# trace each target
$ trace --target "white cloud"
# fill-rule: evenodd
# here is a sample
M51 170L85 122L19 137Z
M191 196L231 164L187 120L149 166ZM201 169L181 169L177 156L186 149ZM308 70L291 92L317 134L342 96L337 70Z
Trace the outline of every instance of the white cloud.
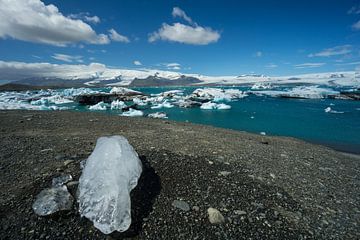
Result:
M253 55L256 57L262 57L263 54L262 51L258 51Z
M149 36L149 42L153 42L159 40L164 40L182 43L188 44L199 45L206 45L212 43L217 42L221 35L216 31L212 30L211 28L198 26L194 27L186 25L179 23L175 23L171 25L164 23L160 29Z
M188 16L186 14L183 10L178 7L174 7L172 12L172 16L174 17L178 17L182 18L186 21L191 24L194 24L193 20Z
M137 66L141 66L142 64L140 61L136 60L132 63Z
M110 34L109 35L110 39L114 41L119 42L129 43L130 41L127 37L118 33L113 29L110 29L109 32Z
M269 68L276 68L279 66L273 63L271 63L267 65L264 67Z
M293 66L296 68L300 68L298 69L305 68L313 68L320 67L325 65L325 63L302 63L304 64L299 64Z
M352 27L353 30L360 30L360 19L359 21L353 24Z
M350 9L349 9L347 13L350 14L360 14L360 6L354 6Z
M175 23L172 25L166 24L168 23L163 23L161 28L154 32L149 35L148 42L154 42L158 40L162 40L182 43L186 44L199 45L205 45L219 41L220 36L220 32L213 30L209 27L204 27L200 26L196 23L188 16L186 14L183 10L177 7L174 7L172 13L173 17L180 17L187 21L191 26L180 23Z
M57 7L52 4L46 5L39 0L23 0L19 1L9 0L0 0L0 38L12 38L24 41L54 45L59 46L64 46L71 43L84 42L95 44L108 44L110 41L106 34L97 34L91 27L91 26L81 20L75 20L65 16L59 11Z
M60 54L56 53L51 57L57 60L68 62L70 63L75 61L78 62L83 62L82 57L83 56L73 56L64 54Z
M74 19L80 19L86 22L94 24L97 24L101 22L100 18L97 16L90 16L90 15L87 11L86 13L82 12L82 13L75 14L71 14L67 17Z
M181 68L181 64L177 63L167 63L164 65L168 68L166 69L176 70L180 70Z
M344 55L352 52L352 46L350 45L343 45L341 46L337 46L332 48L328 48L321 51L317 53L307 55L309 56L307 57L328 57L340 55Z
M25 78L34 77L53 77L62 78L66 79L75 76L79 78L90 78L94 73L98 72L102 72L107 69L105 65L98 63L92 63L88 65L78 64L61 64L39 63L10 62L0 61L0 78L6 79L17 80Z

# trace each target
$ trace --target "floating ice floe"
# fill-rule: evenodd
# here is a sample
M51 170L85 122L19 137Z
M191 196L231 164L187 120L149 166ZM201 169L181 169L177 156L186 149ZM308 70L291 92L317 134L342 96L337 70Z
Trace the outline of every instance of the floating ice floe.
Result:
M262 91L249 91L253 94L263 96L261 95L266 95L274 97L293 98L315 99L318 99L325 98L330 95L337 95L340 93L329 88L325 88L317 86L298 86L300 87L295 87L291 89L287 89L280 91L281 90L267 91L268 90Z
M165 100L164 102L160 103L157 104L151 107L151 109L155 109L166 108L171 108L175 106Z
M66 88L68 89L63 89L60 93L61 95L66 96L72 97L80 95L89 94L95 94L100 92L98 91L96 91L89 88Z
M190 96L190 98L197 98L205 100L212 100L217 102L220 101L230 101L230 100L242 98L247 96L245 93L237 89L231 89L211 88L202 88L200 89L196 89Z
M98 103L89 107L89 110L97 110L95 111L106 110L107 108L107 104L102 101Z
M125 103L125 102L118 100L116 100L111 102L111 107L110 105L111 110L121 110L126 107L128 106Z
M211 102L205 102L207 103L203 103L200 107L201 109L210 110L217 110L215 109L222 110L227 110L232 108L230 107L232 106L221 103L220 104Z
M256 90L271 89L272 87L273 86L269 83L266 83L260 82L259 83L255 83L251 88L252 90Z
M55 95L53 96L43 97L37 100L32 100L30 103L33 105L39 105L56 104L64 104L71 103L74 101L63 97L59 95Z
M128 108L130 109L127 111L122 113L121 116L133 117L137 117L142 116L145 114L140 110L136 110L132 108Z
M137 153L124 137L120 136L113 136L109 137L100 137L97 141L96 147L88 159L79 181L79 213L93 222L95 227L104 233L109 234L115 231L123 232L127 230L131 223L131 207L130 192L136 186L142 171L142 165Z
M151 118L159 118L163 119L168 118L166 114L167 113L161 112L157 112L149 114L148 113L148 117Z
M140 106L145 106L149 103L145 101L144 101L139 98L133 98L132 101L136 104Z
M161 96L170 98L176 96L180 96L184 94L184 91L182 90L169 90L171 91L166 91L159 94L154 95L157 96Z
M327 113L337 113L340 114L345 112L337 111L334 110L330 107L328 107L323 110Z
M142 93L138 91L133 90L128 88L120 87L113 87L110 91L111 94L115 94L128 95L142 95Z

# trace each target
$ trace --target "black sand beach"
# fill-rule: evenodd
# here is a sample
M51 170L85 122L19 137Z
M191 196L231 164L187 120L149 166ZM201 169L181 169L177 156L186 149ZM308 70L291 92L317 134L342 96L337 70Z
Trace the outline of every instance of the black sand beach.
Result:
M360 162L358 156L341 153L325 147L290 138L264 136L200 125L142 118L130 118L92 113L31 111L0 111L0 233L0 239L120 239L124 238L143 239L360 239ZM92 226L90 221L79 216L76 203L71 211L63 212L47 217L38 217L31 208L36 195L43 189L50 186L52 178L69 172L77 181L81 173L79 162L88 157L95 145L97 138L105 135L124 135L134 147L143 162L144 170L138 185L132 192L132 217L133 223L127 232L105 235ZM207 212L209 206L218 209L225 218L224 224L214 225L209 222ZM173 200L183 200L191 207L187 212L173 206ZM77 185L74 181L68 190L75 196Z

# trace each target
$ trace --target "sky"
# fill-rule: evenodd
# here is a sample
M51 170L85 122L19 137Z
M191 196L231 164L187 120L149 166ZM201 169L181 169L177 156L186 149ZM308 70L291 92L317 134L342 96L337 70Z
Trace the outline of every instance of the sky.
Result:
M13 62L87 65L93 63L101 63L111 68L171 70L186 73L195 73L220 76L253 73L275 76L334 71L351 71L360 69L360 1L344 0L305 0L299 1L279 0L275 1L265 0L238 1L234 0L180 1L116 0L99 1L95 0L0 0L0 59L1 63Z

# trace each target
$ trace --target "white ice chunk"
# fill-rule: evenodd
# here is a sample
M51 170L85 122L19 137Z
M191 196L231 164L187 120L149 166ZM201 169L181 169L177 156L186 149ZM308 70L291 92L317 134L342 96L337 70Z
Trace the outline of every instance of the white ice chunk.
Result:
M166 108L171 108L175 106L165 100L163 103L160 103L155 105L151 107L151 109L155 109Z
M142 100L139 98L133 98L132 101L136 104L140 106L146 106L148 103L147 102Z
M229 101L235 99L243 98L247 96L245 93L237 89L231 89L211 88L199 88L201 89L197 89L189 96L191 97L207 99L212 100L216 102L221 101Z
M110 91L111 94L115 94L132 95L137 95L137 94L141 95L142 93L138 91L133 90L128 88L120 87L113 87Z
M142 166L138 155L133 148L128 142L126 138L121 136L112 136L108 137L100 137L97 141L96 147L88 159L79 181L79 210L82 215L93 221L95 227L104 233L109 234L114 231L122 232L127 230L131 223L131 210L130 191L136 186L142 171Z
M231 109L231 106L230 105L222 104L224 103L219 104L211 102L205 102L207 103L203 103L200 107L201 109L208 110L214 110L218 109L221 110L226 110Z
M94 105L89 107L89 110L106 110L107 108L107 104L102 101Z
M114 110L121 110L126 107L128 106L125 104L125 102L118 100L116 100L112 102L111 105L111 109Z
M127 111L122 113L121 116L134 117L139 117L144 115L144 113L142 111L133 109L134 108L129 108L129 110Z
M73 204L73 198L66 188L66 186L57 186L59 187L54 187L45 189L40 192L37 196L35 201L32 207L34 211L37 215L44 216L49 215L58 211L65 210L70 210Z
M148 117L151 118L160 118L165 119L163 118L168 118L166 114L167 113L161 112L156 112L154 113L148 114Z
M345 112L337 111L334 110L330 107L328 107L323 110L327 113L340 113L340 114Z

